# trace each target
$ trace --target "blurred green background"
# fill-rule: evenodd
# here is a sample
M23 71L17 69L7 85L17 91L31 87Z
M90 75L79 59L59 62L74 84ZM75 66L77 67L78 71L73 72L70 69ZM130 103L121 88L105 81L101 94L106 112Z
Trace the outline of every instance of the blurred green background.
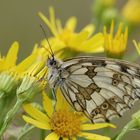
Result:
M24 58L29 55L35 43L39 43L44 37L39 25L42 22L38 16L39 11L43 12L47 17L48 13L48 7L52 5L55 9L57 17L59 17L62 21L63 24L69 17L75 15L78 19L78 24L77 29L80 29L86 25L91 22L92 14L91 9L91 5L93 2L93 0L23 0L0 0L0 51L2 55L5 55L12 42L17 41L18 41L20 45L19 60L23 59ZM139 109L140 109L140 101L138 101L135 105L132 110L126 112L124 116L121 118L113 120L112 122L118 126L118 129L115 129L111 132L116 133L131 119L131 114L135 112ZM137 130L130 133L123 139L125 140L140 140L140 131ZM139 29L135 32L136 33L131 35L131 40L135 38L135 39L140 40L140 32L139 34L140 29ZM118 8L120 8L125 1L118 0ZM49 32L49 31L45 25L45 30ZM39 140L37 139L33 138L36 140ZM29 138L26 139L29 140Z

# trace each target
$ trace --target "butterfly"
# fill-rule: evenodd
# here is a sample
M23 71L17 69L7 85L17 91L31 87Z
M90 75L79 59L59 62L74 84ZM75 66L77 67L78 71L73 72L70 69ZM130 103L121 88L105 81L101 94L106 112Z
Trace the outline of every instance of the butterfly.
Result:
M126 61L108 58L96 57L80 57L68 59L63 62L57 59L52 54L52 58L48 58L47 64L48 68L48 81L54 92L56 91L58 87L59 87L63 95L68 102L76 111L83 112L93 123L100 122L109 121L113 118L118 116L121 117L125 111L131 109L135 101L140 98L140 66L136 64L132 64Z
M51 45L48 40L46 33L44 29L41 24L42 30L48 43L49 50L45 46L44 48L48 51L51 56L47 61L48 73L48 80L49 84L52 89L54 98L56 99L55 95L57 88L61 88L60 89L63 95L67 101L75 110L79 112L83 112L93 123L100 122L108 122L115 117L121 117L125 111L131 109L134 104L136 100L140 99L140 65L131 63L123 60L119 60L115 59L98 57L77 57L69 59L62 61L55 58Z

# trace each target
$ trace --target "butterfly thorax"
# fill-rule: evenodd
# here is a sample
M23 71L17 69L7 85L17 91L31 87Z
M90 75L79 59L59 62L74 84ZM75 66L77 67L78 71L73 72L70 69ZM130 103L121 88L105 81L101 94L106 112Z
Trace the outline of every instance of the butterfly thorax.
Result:
M63 74L64 69L61 68L61 66L63 62L58 60L53 57L51 58L49 58L47 62L48 70L48 81L51 87L52 88L56 88L54 87L59 85L57 84L61 84L60 83L63 78L61 76L62 72Z

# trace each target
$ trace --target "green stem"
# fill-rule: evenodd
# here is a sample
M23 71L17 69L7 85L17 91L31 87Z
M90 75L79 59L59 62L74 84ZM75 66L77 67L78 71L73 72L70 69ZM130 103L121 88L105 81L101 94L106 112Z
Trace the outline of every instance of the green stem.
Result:
M22 104L22 101L21 100L17 100L16 104L14 105L12 109L10 109L10 110L7 114L2 125L0 132L0 138L1 138L9 125L13 119L15 115L20 108Z
M137 122L135 121L137 120L132 120L126 124L120 133L116 138L115 140L121 140L125 134L129 132L131 129L135 127Z
M21 132L18 137L17 140L22 140L29 132L35 128L35 126L31 126L27 124L22 128Z
M1 99L5 96L5 92L1 91L0 92L0 99Z
M40 140L44 140L45 138L45 133L46 131L42 129L40 131Z

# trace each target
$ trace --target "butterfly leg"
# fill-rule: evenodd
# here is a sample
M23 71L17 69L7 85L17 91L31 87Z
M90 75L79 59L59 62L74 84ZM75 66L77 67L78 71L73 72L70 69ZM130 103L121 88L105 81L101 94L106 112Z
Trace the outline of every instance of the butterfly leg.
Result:
M57 104L56 92L54 91L56 91L54 87L52 90L53 99L55 100L54 106L54 110L56 113L56 102Z

